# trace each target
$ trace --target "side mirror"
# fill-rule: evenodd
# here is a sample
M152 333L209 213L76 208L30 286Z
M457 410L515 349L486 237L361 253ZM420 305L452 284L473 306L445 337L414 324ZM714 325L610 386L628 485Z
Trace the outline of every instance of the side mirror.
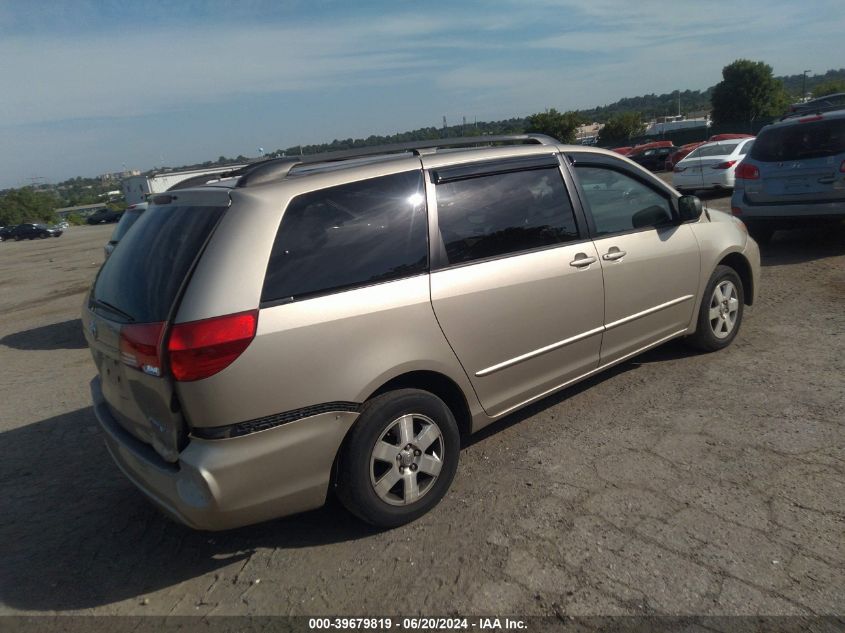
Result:
M699 219L702 213L702 203L698 197L691 195L683 195L678 200L678 207L680 218L682 222L694 221Z

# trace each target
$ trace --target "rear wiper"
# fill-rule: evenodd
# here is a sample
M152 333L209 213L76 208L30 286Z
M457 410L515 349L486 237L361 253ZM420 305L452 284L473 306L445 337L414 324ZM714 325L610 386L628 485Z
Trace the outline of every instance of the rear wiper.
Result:
M130 322L135 322L135 318L126 312L109 303L102 300L91 297L91 303L99 307L103 308L121 316L125 319Z

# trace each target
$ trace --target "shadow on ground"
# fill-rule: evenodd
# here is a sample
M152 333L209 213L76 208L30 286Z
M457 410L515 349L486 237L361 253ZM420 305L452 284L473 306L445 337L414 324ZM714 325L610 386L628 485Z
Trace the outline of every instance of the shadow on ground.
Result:
M70 349L81 349L86 347L86 341L83 334L81 320L76 318L62 322L10 334L0 339L0 344L19 350L47 350Z
M763 266L771 266L795 264L830 257L839 256L845 254L845 223L834 224L810 224L806 228L776 231L769 244L761 245L761 257Z
M38 611L71 610L91 608L120 601L179 584L248 558L256 548L300 548L362 539L378 533L348 514L331 495L326 507L309 513L222 533L197 532L172 522L159 513L116 468L106 450L91 408L85 408L0 434L0 498L4 498L4 520L0 526L0 541L8 547L0 573L0 600L16 609ZM466 445L472 445L602 381L637 368L640 364L675 359L691 354L682 343L671 342L501 420L473 436Z
M0 575L0 601L16 609L39 611L86 609L119 601L175 585L245 559L258 547L298 548L364 538L375 533L332 501L321 510L248 528L221 533L196 532L165 519L118 470L107 453L91 408L85 408L0 434L0 496L3 500L3 519L0 523L0 538L5 550Z

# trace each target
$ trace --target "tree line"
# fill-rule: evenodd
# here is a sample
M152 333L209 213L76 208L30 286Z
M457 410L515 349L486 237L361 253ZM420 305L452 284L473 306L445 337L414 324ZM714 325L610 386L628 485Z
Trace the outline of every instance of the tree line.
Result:
M365 138L336 139L332 142L289 147L269 153L264 157L295 156L379 145L460 136L475 136L517 134L534 132L547 134L563 142L573 143L578 126L590 122L604 123L597 142L603 145L625 144L643 133L648 119L677 112L678 92L621 99L612 104L584 110L560 112L554 108L525 117L438 127L430 126L391 135L371 135ZM679 97L687 112L710 110L714 125L734 124L739 131L780 116L805 88L815 97L845 91L845 69L829 70L825 74L806 77L802 74L775 78L771 66L763 62L740 59L722 68L722 81L703 91L681 91ZM56 207L92 204L102 200L102 194L115 187L115 183L103 183L99 179L77 177L52 186L13 188L0 193L0 226L29 221L54 221ZM255 159L240 155L232 159L221 155L217 160L176 168L189 169L250 162ZM121 203L109 203L114 208Z

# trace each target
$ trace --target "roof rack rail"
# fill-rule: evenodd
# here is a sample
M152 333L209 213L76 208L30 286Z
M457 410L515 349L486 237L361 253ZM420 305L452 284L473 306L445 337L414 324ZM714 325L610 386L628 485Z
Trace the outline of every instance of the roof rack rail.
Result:
M195 187L214 181L241 176L249 170L258 166L274 160L272 158L263 160L222 172L217 172L201 174L178 182L171 186L165 191L170 191Z
M801 104L796 104L792 106L793 110L780 117L780 121L795 117L819 114L826 112L840 110L845 110L845 93L837 93L814 99L809 102Z
M441 148L477 145L487 145L496 143L555 145L560 142L549 136L540 134L508 135L460 137L371 146L338 151L312 154L296 157L285 157L263 161L244 167L236 186L240 188L262 184L282 179L287 175L294 166L332 162L385 154L406 153L423 154L422 150L434 150Z

